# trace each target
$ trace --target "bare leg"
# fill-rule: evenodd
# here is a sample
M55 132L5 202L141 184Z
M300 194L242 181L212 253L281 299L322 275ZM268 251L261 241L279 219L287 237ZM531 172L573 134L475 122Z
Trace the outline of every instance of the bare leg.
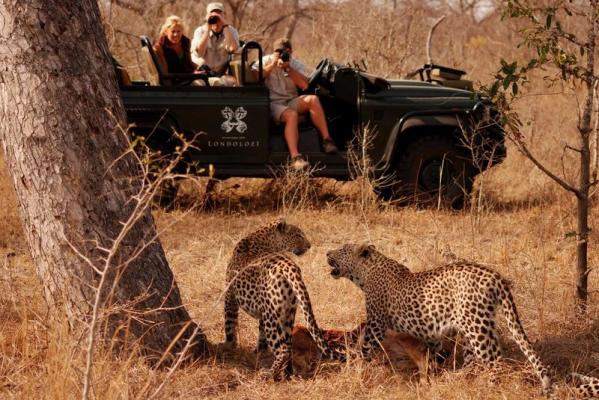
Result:
M311 118L312 123L316 126L320 133L322 138L326 140L332 140L329 132L324 111L320 102L317 96L313 95L304 95L300 97L298 103L298 113L300 114L309 113Z
M298 114L295 110L287 109L281 114L280 120L285 124L284 134L291 158L293 158L299 154L298 146L299 142L298 121Z

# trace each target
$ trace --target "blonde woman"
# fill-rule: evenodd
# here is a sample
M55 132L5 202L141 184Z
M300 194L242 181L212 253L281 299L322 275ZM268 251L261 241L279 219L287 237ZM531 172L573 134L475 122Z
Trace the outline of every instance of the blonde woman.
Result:
M177 16L173 15L166 18L165 22L160 29L160 36L154 45L154 49L158 57L164 72L169 73L191 73L196 72L197 66L192 62L190 53L191 45L190 39L184 35L185 28L182 19Z

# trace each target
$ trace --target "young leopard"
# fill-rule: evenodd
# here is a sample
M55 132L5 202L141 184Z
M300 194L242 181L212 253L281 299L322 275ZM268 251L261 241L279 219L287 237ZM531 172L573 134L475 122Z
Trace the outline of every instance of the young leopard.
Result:
M259 330L258 351L270 348L275 357L272 368L274 379L279 380L282 375L286 377L292 373L291 352L292 330L298 303L303 312L311 334L319 347L326 356L341 359L340 355L332 353L323 341L321 332L314 317L308 293L302 278L300 269L287 251L300 255L310 248L310 244L301 230L297 227L280 220L259 229L240 241L234 249L233 256L227 268L227 291L225 297L225 324L226 346L231 348L236 346L236 325L240 307L250 315L259 320Z
M510 282L488 267L462 261L453 263L425 272L411 273L408 268L378 252L372 245L348 244L327 253L327 261L331 268L331 275L336 279L344 277L350 280L365 292L367 323L362 351L366 357L373 348L383 341L385 330L390 329L413 336L427 343L434 349L439 348L439 344L444 337L460 334L465 338L464 363L470 363L475 358L490 365L500 359L500 348L496 326L495 316L498 306L502 307L511 333L541 381L544 392L548 394L552 391L552 384L547 371L529 342L519 319L510 288Z

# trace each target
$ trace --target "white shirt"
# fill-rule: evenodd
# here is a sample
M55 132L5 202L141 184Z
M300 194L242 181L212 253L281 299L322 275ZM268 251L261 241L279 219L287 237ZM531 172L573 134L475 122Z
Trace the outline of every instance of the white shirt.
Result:
M209 38L205 54L198 54L197 50L205 31L205 25L202 25L195 30L191 44L191 56L192 60L196 65L201 66L205 64L219 74L223 74L225 71L226 65L230 58L229 53L225 47L225 38L224 31L218 35L211 31L209 33ZM231 32L236 42L239 43L239 35L236 29L229 25L226 29L230 29Z

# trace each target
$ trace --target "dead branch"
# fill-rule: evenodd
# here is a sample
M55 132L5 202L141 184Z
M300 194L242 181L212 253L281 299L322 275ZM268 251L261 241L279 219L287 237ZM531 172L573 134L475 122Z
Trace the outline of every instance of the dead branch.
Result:
M429 64L433 64L431 50L432 40L432 36L434 32L434 31L437 27L446 17L446 15L444 15L439 18L435 22L432 26L429 32L427 40L426 53L427 51L427 63Z
M574 193L578 198L581 194L580 191L572 186L562 179L555 174L546 167L533 155L525 144L520 140L508 135L508 139L514 143L517 147L520 152L524 155L538 168L563 188L567 191Z

